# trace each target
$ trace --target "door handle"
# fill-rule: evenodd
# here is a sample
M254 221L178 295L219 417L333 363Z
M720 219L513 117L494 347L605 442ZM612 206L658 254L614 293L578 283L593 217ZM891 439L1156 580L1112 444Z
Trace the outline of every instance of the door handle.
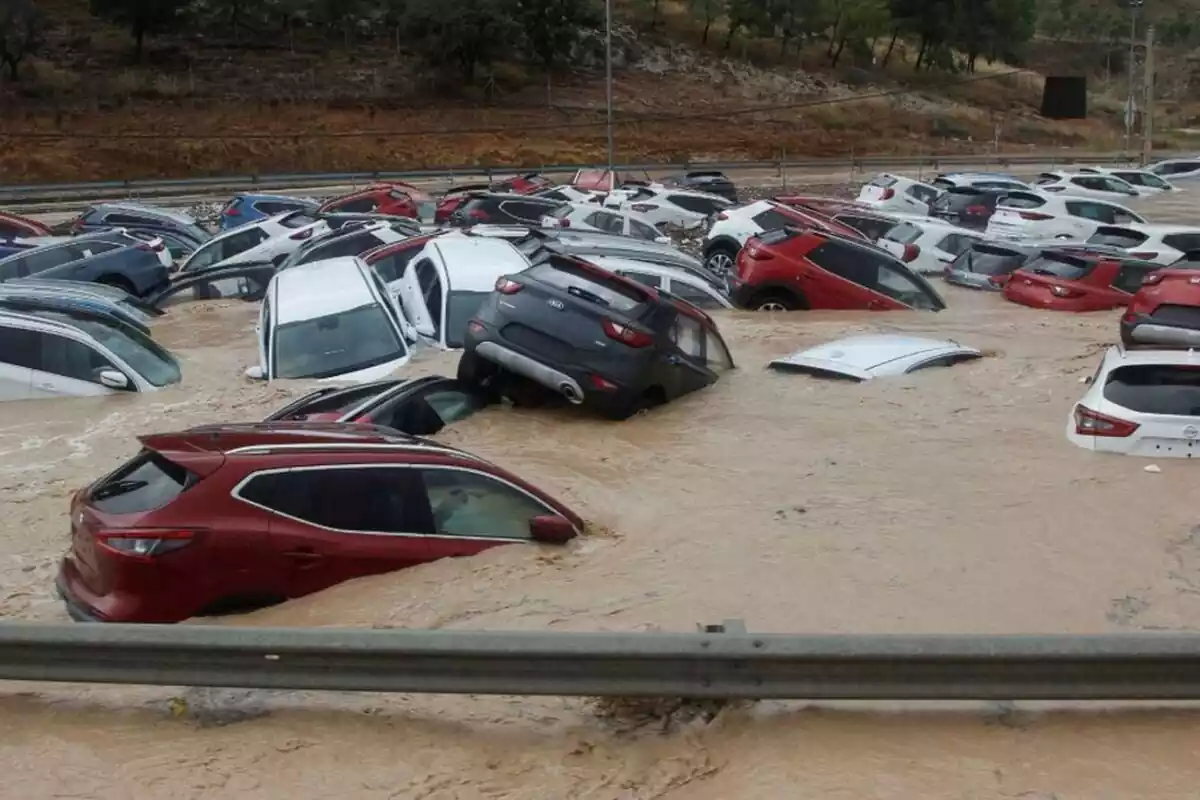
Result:
M284 555L299 562L310 564L323 560L325 556L312 550L302 549L303 550L286 551Z

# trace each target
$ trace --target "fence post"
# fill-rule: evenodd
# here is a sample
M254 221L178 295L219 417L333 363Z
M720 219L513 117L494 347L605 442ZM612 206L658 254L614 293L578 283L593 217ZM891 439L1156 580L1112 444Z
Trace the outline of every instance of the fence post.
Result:
M786 161L787 156L786 152L786 148L781 149L778 173L781 181L782 190L786 192L788 184L787 178Z

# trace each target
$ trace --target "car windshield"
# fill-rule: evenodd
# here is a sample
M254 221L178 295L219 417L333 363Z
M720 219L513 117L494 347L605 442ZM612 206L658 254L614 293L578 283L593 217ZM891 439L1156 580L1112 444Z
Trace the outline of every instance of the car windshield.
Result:
M1094 262L1062 254L1042 253L1025 266L1023 270L1029 272L1056 277L1067 280L1078 280L1088 275L1095 266Z
M447 346L451 348L458 348L463 346L463 339L468 322L479 310L484 300L489 296L491 292L463 291L450 291L447 297L445 332Z
M1086 240L1086 244L1095 245L1106 245L1121 248L1131 248L1142 244L1148 239L1148 235L1130 229L1114 228L1105 228L1101 227Z
M998 247L976 244L959 255L953 264L951 268L984 275L1000 275L1010 273L1019 267L1025 261L1025 254L1021 252Z
M275 331L274 342L275 377L284 379L297 378L323 378L354 372L404 357L408 351L378 302L334 314L280 325Z
M1151 364L1120 367L1110 373L1103 390L1104 398L1122 407L1141 413L1195 417L1200 415L1200 368L1184 365Z
M147 335L130 326L71 316L71 324L86 332L143 377L148 382L158 388L177 383L181 380L180 366L173 356Z

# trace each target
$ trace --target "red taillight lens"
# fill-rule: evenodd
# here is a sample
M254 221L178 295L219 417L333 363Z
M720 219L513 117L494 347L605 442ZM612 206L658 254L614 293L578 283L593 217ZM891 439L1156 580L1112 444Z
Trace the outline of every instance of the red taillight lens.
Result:
M1053 215L1045 214L1037 212L1023 211L1018 213L1022 219L1030 221L1045 221L1053 218Z
M1153 272L1143 277L1142 285L1156 285L1160 283L1165 276L1160 272Z
M602 323L603 330L607 336L628 346L637 348L649 346L653 341L653 336L624 324L605 319Z
M237 217L241 216L241 210L235 207L231 207L224 210L224 215L228 217Z
M988 210L986 206L980 205L970 205L965 208L965 213L969 215L981 215L986 214Z
M96 533L96 538L99 545L114 553L131 558L147 560L182 549L192 543L198 531L183 529L154 529L150 528L140 529L132 528L115 530L101 530Z
M646 213L657 209L658 205L654 204L636 203L631 206L631 210L641 213Z
M303 241L309 239L313 234L313 228L308 228L292 234L288 237L292 240Z
M718 213L716 218L721 221L725 221L729 219L729 214L723 211Z
M1131 254L1132 257L1143 260L1152 260L1158 256L1158 252L1148 251L1143 251L1141 252L1135 252Z
M590 382L595 389L602 391L614 391L620 388L618 385L598 375L592 374L590 377Z
M500 277L495 284L495 291L507 295L512 295L518 293L523 288L522 284L505 277Z
M1082 405L1077 405L1074 410L1075 429L1076 435L1085 435L1123 438L1132 435L1140 426L1134 423L1101 414Z
M569 218L561 218L557 220L560 227L564 228L568 228L572 225Z
M904 248L902 259L905 263L911 262L919 256L921 251L918 245L914 244L907 244Z
M895 191L891 188L887 188L883 190L881 199L886 201L892 199L895 195Z

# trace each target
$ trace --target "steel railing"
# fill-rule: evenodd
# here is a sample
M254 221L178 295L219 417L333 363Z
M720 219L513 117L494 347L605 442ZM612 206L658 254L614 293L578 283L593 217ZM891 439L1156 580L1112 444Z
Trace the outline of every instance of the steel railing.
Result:
M18 680L310 690L631 697L941 700L956 699L1125 700L1200 700L1200 634L1135 634L1108 636L847 636L748 634L737 619L693 633L567 633L275 628L93 624L0 624L0 679Z
M545 164L521 167L468 165L437 169L336 173L239 175L182 179L154 179L26 185L0 185L0 204L29 203L120 196L169 196L216 190L246 191L365 184L380 181L427 180L443 179L458 182L482 177L487 179L535 172L548 175L567 175L581 169L606 169L604 164ZM1140 154L1057 151L1037 154L1012 154L892 156L867 156L827 159L785 159L758 161L695 161L671 163L637 163L616 165L616 169L623 171L669 172L697 168L707 168L731 171L771 170L783 175L788 170L828 169L856 172L869 169L941 167L946 166L989 166L1054 165L1084 162L1098 164L1129 164L1140 160ZM1165 158L1173 154L1159 154Z

